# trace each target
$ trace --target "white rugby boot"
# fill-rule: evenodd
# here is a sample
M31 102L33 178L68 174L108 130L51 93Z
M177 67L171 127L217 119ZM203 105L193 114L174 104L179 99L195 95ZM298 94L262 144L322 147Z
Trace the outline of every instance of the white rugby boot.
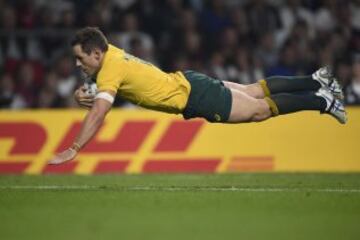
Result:
M327 104L326 108L324 113L330 114L332 116L339 122L344 125L347 121L347 116L343 102L335 97L330 91L328 88L320 88L316 93L316 95L325 99Z
M327 87L334 96L339 99L342 100L344 99L344 95L342 89L342 88L335 77L334 76L332 70L329 66L327 66L319 69L315 72L312 74L312 78L320 83L322 87Z

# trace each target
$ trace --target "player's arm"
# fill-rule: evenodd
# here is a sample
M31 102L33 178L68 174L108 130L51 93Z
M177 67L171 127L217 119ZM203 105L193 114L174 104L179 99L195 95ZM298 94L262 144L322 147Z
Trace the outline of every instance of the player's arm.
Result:
M103 91L96 94L94 103L92 107L86 116L80 131L71 147L62 152L58 154L52 159L49 162L49 164L60 164L73 159L77 154L90 140L95 134L102 124L104 120L106 115L110 110L115 97L116 92L108 91Z

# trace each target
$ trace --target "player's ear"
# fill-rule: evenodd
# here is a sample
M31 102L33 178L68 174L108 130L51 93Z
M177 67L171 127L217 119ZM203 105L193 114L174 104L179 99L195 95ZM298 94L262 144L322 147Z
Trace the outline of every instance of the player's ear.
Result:
M102 54L101 50L96 48L96 49L93 50L95 58L97 59L95 60L100 60L102 55Z

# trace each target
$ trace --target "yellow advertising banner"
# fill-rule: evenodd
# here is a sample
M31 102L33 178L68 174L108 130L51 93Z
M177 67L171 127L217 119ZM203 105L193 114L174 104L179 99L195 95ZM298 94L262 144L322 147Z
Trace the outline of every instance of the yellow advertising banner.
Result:
M98 174L139 173L175 173L192 172L215 173L252 171L289 172L360 172L360 152L359 148L360 134L360 108L349 108L349 123L342 126L329 116L311 112L306 112L278 117L261 123L241 124L213 124L200 120L185 121L179 116L171 115L144 110L133 109L127 110L113 109L107 117L104 124L95 137L81 152L75 160L58 166L47 165L47 161L56 153L70 146L79 129L86 112L82 110L56 110L0 111L0 174Z

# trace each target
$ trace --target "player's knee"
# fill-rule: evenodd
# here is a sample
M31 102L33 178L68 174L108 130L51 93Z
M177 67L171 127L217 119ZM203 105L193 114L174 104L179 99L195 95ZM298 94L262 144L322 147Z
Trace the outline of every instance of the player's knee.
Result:
M231 114L229 121L229 122L240 123L248 123L253 121L254 113L250 111L244 110L242 111L238 111L235 113Z
M233 104L230 116L229 122L233 122L244 123L261 121L268 118L269 112L269 107L264 99L256 99L248 96L241 92L233 91Z
M245 123L252 122L259 122L264 120L270 117L271 115L271 113L267 104L262 100L257 100L256 103L253 104L251 108L245 109L244 110L244 111L239 112L239 119L240 121Z
M271 112L267 104L260 100L259 99L259 104L258 106L252 115L251 120L253 122L259 122L268 119L270 116L271 118Z
M268 115L263 113L256 113L258 114L254 114L251 119L251 122L260 122L266 120L268 117Z

